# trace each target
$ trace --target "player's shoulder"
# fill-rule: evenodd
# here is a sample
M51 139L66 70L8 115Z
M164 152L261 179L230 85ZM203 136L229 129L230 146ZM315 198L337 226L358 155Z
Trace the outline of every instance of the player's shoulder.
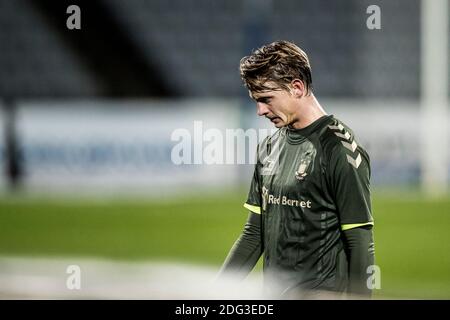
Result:
M329 123L323 127L319 139L324 153L330 157L333 155L347 157L347 155L352 156L356 156L360 154L369 161L369 157L363 146L359 142L354 132L350 127L340 120L334 117L331 117Z
M330 117L330 119L326 125L322 127L322 129L319 135L319 139L323 148L329 150L327 149L332 149L336 147L336 146L340 146L342 141L346 141L350 142L355 140L354 132L344 123L340 120L334 117Z

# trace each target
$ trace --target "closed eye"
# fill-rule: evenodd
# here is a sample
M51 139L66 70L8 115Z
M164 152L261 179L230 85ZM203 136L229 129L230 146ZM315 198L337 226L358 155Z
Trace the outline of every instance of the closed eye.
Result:
M256 101L259 102L267 104L271 101L271 98L269 97L260 97L262 98L257 98Z

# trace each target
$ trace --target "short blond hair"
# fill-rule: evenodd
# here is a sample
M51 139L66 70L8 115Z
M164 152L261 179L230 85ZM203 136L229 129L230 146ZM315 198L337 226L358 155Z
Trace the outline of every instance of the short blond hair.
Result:
M293 79L297 79L301 80L305 86L307 94L312 90L312 82L311 69L308 57L305 52L292 42L281 40L263 46L258 49L253 51L251 55L243 57L240 62L240 72L241 78L249 91L254 92L259 92L277 89L284 89L289 91L289 85ZM277 88L269 86L268 82L276 82Z

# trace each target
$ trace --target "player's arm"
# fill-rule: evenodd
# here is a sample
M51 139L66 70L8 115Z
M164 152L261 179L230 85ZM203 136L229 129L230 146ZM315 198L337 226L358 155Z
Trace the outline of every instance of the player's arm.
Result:
M344 243L349 265L348 274L349 281L348 290L349 294L362 295L370 298L371 292L367 285L367 281L368 277L367 270L369 266L374 264L374 247L372 230L373 222L371 210L370 181L370 161L366 152L361 148L357 144L354 140L343 132L344 138L332 149L329 166L329 177L330 185L339 216Z
M226 274L231 274L243 278L249 274L256 264L262 253L261 228L261 214L255 213L250 211L247 221L241 234L232 247L219 273L219 277Z
M259 171L260 164L258 160L253 175L247 200L244 207L250 211L242 233L233 245L226 258L219 273L219 278L226 274L232 274L237 277L244 278L249 274L256 264L263 252L262 237L261 193ZM257 159L262 159L259 155L260 145L257 146Z
M349 278L348 293L360 296L367 297L367 298L371 296L371 289L368 287L367 282L368 277L367 270L368 267L374 264L374 247L372 227L371 224L342 231L344 235L344 241L349 261Z

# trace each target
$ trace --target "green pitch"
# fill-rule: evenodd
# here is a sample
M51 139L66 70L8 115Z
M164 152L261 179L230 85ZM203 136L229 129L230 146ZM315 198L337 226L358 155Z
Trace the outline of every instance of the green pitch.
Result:
M129 199L108 201L90 200L42 200L4 197L0 198L0 255L15 256L64 256L103 257L126 260L153 260L197 262L219 267L244 224L247 214L242 205L246 195L244 191L233 194L226 194L205 199L195 198L155 202ZM419 194L407 197L374 195L373 200L375 227L376 263L381 269L381 290L376 290L376 296L391 298L439 298L450 299L450 197L424 201ZM255 272L261 272L259 267Z

